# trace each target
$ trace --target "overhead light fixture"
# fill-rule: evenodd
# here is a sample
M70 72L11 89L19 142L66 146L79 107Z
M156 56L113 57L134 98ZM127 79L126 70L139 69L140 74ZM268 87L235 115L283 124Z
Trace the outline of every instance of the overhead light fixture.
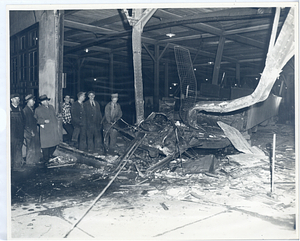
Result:
M209 65L213 65L215 63L211 61L208 62Z
M175 36L177 34L172 33L171 28L170 26L170 32L165 35L170 38L171 38Z
M87 48L84 50L87 54L89 51L89 49Z
M95 81L98 79L94 78L94 82Z

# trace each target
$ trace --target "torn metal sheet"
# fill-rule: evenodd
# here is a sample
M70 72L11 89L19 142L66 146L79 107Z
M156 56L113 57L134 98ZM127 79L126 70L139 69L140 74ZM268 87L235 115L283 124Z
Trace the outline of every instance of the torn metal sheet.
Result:
M236 149L241 152L249 154L253 154L251 146L249 144L239 131L235 128L228 125L220 121L217 121L218 124L222 129L227 137L231 142Z
M259 82L256 88L252 94L247 96L242 97L237 99L226 101L214 101L203 103L197 103L194 107L189 110L188 117L189 122L190 116L195 115L197 111L217 112L222 113L226 113L241 109L255 104L263 101L267 99L274 84L276 80L279 76L283 68L290 59L294 56L295 52L295 38L294 31L295 33L294 20L294 8L291 8L279 34L275 44L273 48L268 52L265 67L262 74Z
M278 113L280 102L281 104L282 97L276 96L272 94L270 94L270 95L266 101L258 103L250 107L250 108L247 112L247 121L246 130L247 130L267 120L272 117L277 115Z

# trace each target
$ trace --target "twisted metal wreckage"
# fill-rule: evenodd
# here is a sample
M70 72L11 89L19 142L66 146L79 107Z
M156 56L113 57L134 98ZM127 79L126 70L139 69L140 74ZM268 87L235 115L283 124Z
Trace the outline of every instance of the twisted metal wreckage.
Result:
M69 153L78 157L78 161L97 167L110 166L112 165L114 176L82 216L65 235L65 239L97 202L126 165L129 168L134 167L140 177L148 179L153 173L169 164L168 169L172 171L181 166L184 171L189 168L192 174L201 172L214 177L214 170L219 156L227 155L228 160L241 161L248 166L263 159L269 159L262 150L256 147L252 147L245 139L240 132L244 132L263 121L261 118L253 122L249 116L258 102L266 103L267 108L271 105L279 106L281 98L273 96L270 92L283 67L294 54L294 9L291 8L275 44L273 42L275 38L277 27L273 27L271 39L265 67L258 85L251 95L228 101L207 101L195 103L196 99L196 82L188 50L175 46L175 54L180 81L181 91L185 96L181 100L180 114L181 118L174 118L174 112L168 113L152 113L144 120L140 105L144 105L139 90L137 90L137 125L130 125L121 119L125 127L114 126L123 136L126 140L127 146L113 163L108 163L103 156L97 156L74 149L64 144L60 145L60 151L65 155ZM280 8L276 8L275 20L280 12ZM190 160L182 163L183 156ZM145 14L138 13L142 18ZM138 70L139 77L141 80L141 74ZM272 116L263 116L267 119ZM274 19L274 26L277 26ZM152 14L154 12L147 10ZM135 82L139 82L138 78Z
M197 93L196 84L197 82L194 75L192 62L188 50L178 46L174 48L181 89L184 98L181 98L181 104L180 111L183 122L177 120L175 123L172 115L160 113L153 113L145 120L140 122L140 125L131 133L138 132L148 133L139 149L146 150L151 158L156 158L161 154L167 156L154 164L148 162L148 166L145 170L147 174L152 172L163 166L184 153L188 156L195 158L195 155L191 155L192 148L203 149L218 150L223 149L231 144L240 152L261 157L265 156L263 152L257 148L252 148L239 132L244 132L255 126L278 113L278 108L282 98L269 93L287 62L294 56L295 52L294 25L294 9L291 8L287 17L275 42L275 36L277 35L278 21L280 13L280 8L276 9L271 37L264 70L261 75L260 81L252 94L236 99L225 101L204 101L195 103ZM263 115L252 117L264 109L268 109L273 111L268 111ZM130 132L120 129L118 131L128 134L130 137ZM212 161L209 170L213 170L214 161ZM145 156L141 156L140 161L145 160ZM135 164L138 171L139 167ZM131 135L133 139L135 134Z
M126 140L131 142L125 153L120 156L117 161L121 162L128 159L128 153L134 156L131 162L137 169L141 177L152 173L184 154L184 155L192 160L200 160L206 155L198 155L207 152L217 154L219 150L226 151L231 150L236 150L240 153L255 155L261 157L265 156L263 152L257 148L252 148L241 134L274 115L277 114L281 98L270 93L275 82L286 63L294 56L295 49L294 30L294 9L291 8L282 27L275 44L274 43L277 28L276 19L280 12L280 8L277 8L275 16L269 49L266 60L266 64L257 87L251 95L246 96L236 99L225 101L204 101L195 103L196 97L196 87L192 84L197 82L196 81L190 56L188 50L178 46L175 47L175 53L180 81L181 92L186 94L185 98L181 98L181 103L180 112L181 118L174 119L174 113L151 113L145 120L139 115L140 120L138 125L130 125L123 120L125 124L125 128L114 126L123 136ZM256 118L254 122L250 117L253 112L258 111L261 105L265 108L274 107L275 111L269 113L262 118ZM215 163L214 158L210 158L209 164L202 166L207 171L213 171ZM97 158L98 162L86 161L89 164L96 166L107 162L101 158ZM86 157L95 158L92 154L84 153ZM69 148L64 145L61 145L65 150ZM77 150L77 154L83 156L81 152ZM129 147L135 145L134 151ZM197 153L195 150L203 150ZM182 166L182 162L177 164Z

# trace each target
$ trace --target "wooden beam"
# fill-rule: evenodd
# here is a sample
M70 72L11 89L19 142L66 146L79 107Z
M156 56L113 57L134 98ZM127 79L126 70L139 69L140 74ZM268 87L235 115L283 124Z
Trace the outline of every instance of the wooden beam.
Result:
M265 43L259 41L246 37L239 35L227 35L226 38L233 40L233 41L248 45L256 47L262 49L264 49L265 45Z
M226 36L236 34L246 33L259 31L268 30L269 30L270 26L270 24L262 24L264 25L259 25L248 27L236 29L228 30L223 32L223 35Z
M252 32L260 31L269 30L270 26L270 24L262 24L264 25L260 25L244 28L236 29L225 31L221 34L227 38L229 38L227 36L236 34ZM183 33L184 37L173 37L172 39L168 39L160 40L158 42L159 44L172 41L172 42L176 42L180 41L197 39L204 38L202 39L214 37L216 35L214 34L208 33L192 35L188 35Z
M214 58L216 57L216 54L212 53L202 50L197 49L195 48L184 46L184 48L188 49L191 53L195 53L199 52L202 55L207 57ZM227 61L234 63L238 62L240 60L237 60L237 59L225 56L222 57L222 58ZM172 43L169 43L169 48L174 48L174 46L178 46L180 45L176 45Z
M155 61L155 57L153 56L151 52L145 44L144 43L142 44L146 51L149 55L153 61Z
M265 18L269 18L272 17L271 9L265 9L264 13L262 15L257 9L241 8L233 8L229 9L212 12L206 13L201 14L201 16L197 15L196 17L194 16L190 18L179 19L174 21L167 21L163 23L155 24L147 26L144 28L144 32L160 29L165 28L167 28L179 25L199 23L208 22L229 21L233 21L245 19Z
M69 20L64 20L65 27L73 28L74 29L78 29L84 31L88 31L96 33L105 34L109 34L116 33L118 32L107 28L100 27L92 25L81 23Z
M158 56L158 60L160 60L163 56L166 50L168 49L169 43L164 47L164 48L161 54Z
M221 36L219 40L219 43L215 60L213 73L212 84L217 85L218 85L218 81L220 66L221 61L223 53L224 46L225 40L225 38Z
M102 44L116 39L116 38L120 38L125 37L131 34L131 31L123 31L118 33L105 35L105 36L94 40L86 41L83 43L79 45L74 47L75 48L71 48L66 51L66 54L72 53L83 50L83 49L88 48L92 46L97 46Z
M236 42L239 42L244 44L253 46L259 48L263 49L264 47L264 43L258 41L253 39L241 36L236 34L232 36L227 33L227 34L226 38L230 39ZM199 23L196 28L199 30L210 33L211 34L219 36L224 36L222 30L204 23ZM202 35L201 37L203 38Z
M63 101L62 77L63 73L63 56L64 28L64 10L56 10L54 12L55 30L54 28L55 36L55 48L56 54L55 52L56 58L56 71L57 79L56 77L57 84L57 88L55 102L55 107L56 113L61 113L61 104Z
M141 36L145 25L154 13L155 13L156 9L149 8L143 11L142 9L133 9L132 17L130 17L126 14L128 22L133 26L132 33L132 46L133 56L134 78L135 95L136 117L136 123L139 124L144 120L144 107L143 90L142 67L141 52L142 54L141 43Z
M162 23L156 24L158 25L146 26L143 30L143 32L149 31L185 24L189 24L203 22L215 21L236 20L254 18L268 18L272 16L270 10L268 9L265 10L264 14L260 14L256 9L226 9L228 10L217 11L215 12L202 14L200 18L199 16L193 18L181 20ZM84 48L96 45L99 45L106 42L111 41L112 38L128 36L131 32L131 30L127 30L119 33L114 32L106 35L100 38L94 40L88 41L74 48L69 49L66 53L76 52L77 51ZM77 27L83 30L86 30L86 28L78 23L70 21L71 22L67 22L67 26L69 24L70 27ZM103 34L102 30L100 31L101 27L92 26L92 32L99 32ZM150 41L148 42L153 44L158 41L152 39L143 38L143 42Z

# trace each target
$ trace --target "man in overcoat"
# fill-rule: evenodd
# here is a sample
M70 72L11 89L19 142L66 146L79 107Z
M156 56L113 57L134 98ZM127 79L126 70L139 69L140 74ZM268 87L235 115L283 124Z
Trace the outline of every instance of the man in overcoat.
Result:
M60 143L60 136L58 125L58 120L56 116L55 110L53 106L49 104L49 102L50 98L49 98L44 94L39 97L40 106L36 108L35 113L35 117L37 120L37 122L40 127L40 141L43 154L43 160L46 165L50 158L52 158L57 145Z
M111 154L116 154L116 144L118 131L117 130L113 128L116 124L118 120L122 117L122 111L120 106L118 102L117 104L118 99L118 95L119 94L115 93L111 95L111 102L108 103L105 107L105 115L103 125L104 123L104 136L108 143L108 153Z
M71 108L72 122L74 129L72 137L72 145L76 147L76 148L79 147L79 149L85 151L87 146L86 141L86 116L84 107L83 103L85 99L85 92L79 92L77 95L78 99L77 101L73 103ZM78 138L79 140L79 146L78 143Z
M87 142L88 150L89 152L93 152L102 153L103 151L101 128L102 124L101 122L102 120L102 114L100 108L100 106L98 102L94 100L95 96L95 92L94 91L90 91L89 90L88 95L89 100L88 100L84 103L84 107L86 115L86 120Z
M35 117L34 116L34 110L35 98L32 94L28 94L25 98L26 105L23 111L25 119L25 126L24 135L26 146L26 165L29 166L33 166L37 164L40 160L41 156L41 151L40 140L38 130L37 121Z
M10 122L11 144L11 166L13 171L20 171L24 162L22 155L22 149L24 138L24 115L20 106L20 95L16 93L10 95L11 102L10 107Z

